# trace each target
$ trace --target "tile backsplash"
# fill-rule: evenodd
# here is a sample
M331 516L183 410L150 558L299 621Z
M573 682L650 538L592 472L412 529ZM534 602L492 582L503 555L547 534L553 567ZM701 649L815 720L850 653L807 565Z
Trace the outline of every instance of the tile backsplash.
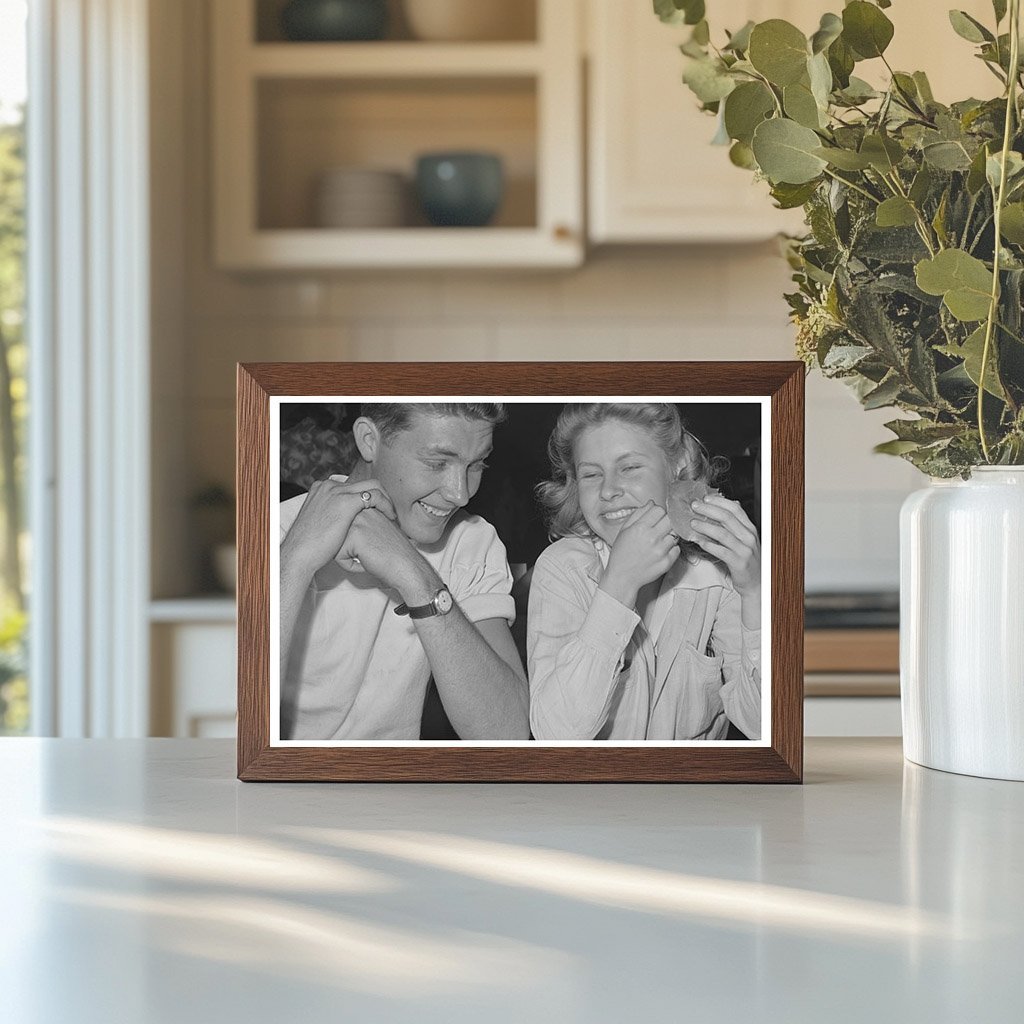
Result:
M770 243L759 247L649 248L597 252L585 266L573 272L388 272L309 277L238 277L215 272L202 260L190 261L186 282L186 332L189 372L185 386L186 459L196 484L232 479L235 361L279 360L792 359L792 332L781 296L788 284L787 268ZM809 589L896 587L898 580L898 507L918 482L917 472L897 459L871 454L872 445L885 438L886 412L866 414L842 385L812 376L807 379L807 584Z

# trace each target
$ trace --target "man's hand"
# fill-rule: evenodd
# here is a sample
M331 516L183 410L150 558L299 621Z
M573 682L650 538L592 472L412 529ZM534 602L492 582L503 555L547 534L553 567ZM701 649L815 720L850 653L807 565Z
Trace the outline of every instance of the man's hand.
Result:
M340 557L357 560L362 569L376 578L384 585L399 592L405 602L412 606L427 603L443 583L396 522L372 507L359 513L353 521L340 553Z
M679 557L678 536L673 532L671 523L664 508L650 502L635 511L625 523L613 543L607 567L600 582L601 589L628 607L634 608L640 588L660 578Z
M291 566L300 574L310 577L338 556L345 545L355 518L368 509L387 521L396 519L391 500L375 479L354 482L322 480L313 484L281 546L282 566Z

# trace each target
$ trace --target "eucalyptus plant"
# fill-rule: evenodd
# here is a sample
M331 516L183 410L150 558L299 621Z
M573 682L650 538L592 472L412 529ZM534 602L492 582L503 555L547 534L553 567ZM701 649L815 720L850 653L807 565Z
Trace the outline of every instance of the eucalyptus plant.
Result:
M808 366L850 385L866 409L894 407L912 415L886 424L896 437L875 450L905 458L927 474L939 477L967 476L976 464L1024 464L1024 135L1021 128L1020 0L993 0L993 24L985 25L962 11L949 11L950 27L970 45L998 83L998 96L938 103L924 72L893 70L885 56L895 30L885 12L891 0L851 0L839 14L824 13L811 37L783 19L748 23L714 45L703 0L654 0L655 13L665 22L691 25L683 79L708 113L718 117L717 142L728 145L732 162L767 180L779 208L803 207L808 232L785 243L797 291L786 296L797 328L797 351ZM865 60L883 63L889 87L878 91L854 73Z

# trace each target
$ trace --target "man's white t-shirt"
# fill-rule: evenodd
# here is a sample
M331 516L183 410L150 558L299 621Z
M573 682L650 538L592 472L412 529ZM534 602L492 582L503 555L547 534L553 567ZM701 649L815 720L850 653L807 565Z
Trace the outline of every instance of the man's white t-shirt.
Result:
M286 676L282 682L281 739L329 740L419 739L425 693L432 672L412 620L393 611L402 599L369 574L350 572L334 561L316 573L305 596L294 633ZM504 546L491 525L478 516L459 512L448 527L442 548L420 552L448 587L464 615L472 622L504 617L511 625L515 617L511 578ZM307 495L301 495L280 504L281 540L287 534ZM332 480L345 481L346 476L332 476Z

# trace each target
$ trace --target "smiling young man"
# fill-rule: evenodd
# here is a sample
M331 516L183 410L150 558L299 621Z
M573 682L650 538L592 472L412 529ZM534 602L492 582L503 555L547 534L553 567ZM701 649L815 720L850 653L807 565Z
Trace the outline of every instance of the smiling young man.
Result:
M527 739L529 734L527 683L509 628L515 616L506 551L490 523L461 511L479 487L495 424L504 418L504 406L485 403L431 404L398 403L364 405L352 431L360 457L351 474L317 482L310 492L281 504L281 738L299 740L418 739L425 694L431 674L453 727L462 739Z

